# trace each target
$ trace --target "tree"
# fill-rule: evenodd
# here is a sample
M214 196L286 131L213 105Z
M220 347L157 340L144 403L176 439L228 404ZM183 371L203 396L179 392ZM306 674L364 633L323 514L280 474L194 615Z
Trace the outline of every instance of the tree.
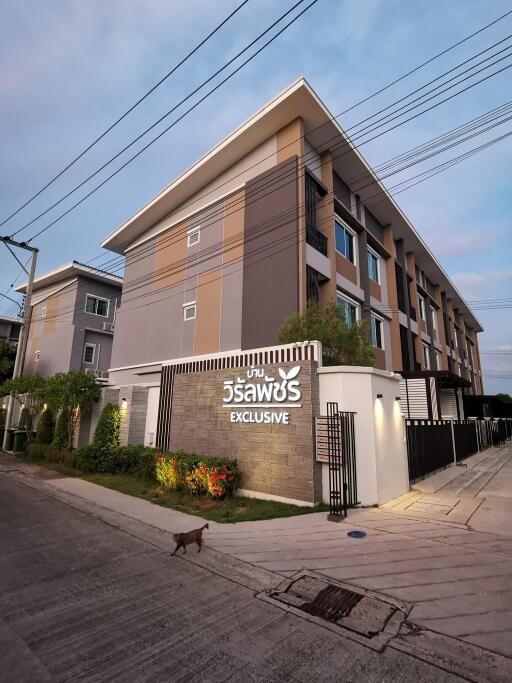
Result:
M36 442L40 444L49 444L52 442L54 434L54 417L52 412L49 408L42 412L37 425L36 436Z
M94 444L99 450L106 451L110 451L119 447L120 443L120 411L119 406L112 403L107 403L101 414L96 427L94 437Z
M14 366L16 354L16 347L12 344L2 340L0 342L0 384L1 384L12 377L12 373Z
M63 408L59 413L52 442L53 447L61 450L65 449L68 444L69 440L68 432L69 410L68 408Z
M507 393L499 393L495 396L505 402L512 403L512 397Z
M373 366L375 359L374 349L369 343L368 325L366 321L359 321L348 325L335 301L331 301L323 309L310 301L305 312L289 316L284 321L278 333L279 343L290 343L311 340L317 340L322 343L323 359L324 365L348 365Z
M30 440L31 435L35 419L42 409L45 401L45 389L47 381L46 379L37 375L23 375L18 377L4 382L0 388L0 395L4 396L9 395L13 396L20 406L23 417L23 425L27 434L27 440Z
M90 407L100 397L100 387L95 376L82 370L71 370L65 373L58 373L48 379L45 394L47 405L54 410L67 410L67 449L72 450L76 426L80 417L80 413ZM59 419L56 426L58 432Z

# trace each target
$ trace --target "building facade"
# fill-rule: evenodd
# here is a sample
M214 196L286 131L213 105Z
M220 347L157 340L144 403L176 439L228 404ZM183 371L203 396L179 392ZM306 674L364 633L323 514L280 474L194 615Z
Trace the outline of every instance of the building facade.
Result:
M101 377L107 377L111 361L112 343L116 312L121 300L122 278L74 261L35 278L32 299L32 311L23 370L24 374L37 374L48 377L58 372L65 372L71 369L85 369ZM24 293L27 285L21 285L16 291Z
M303 311L310 299L322 305L335 298L348 322L367 319L378 369L400 372L411 383L421 379L429 417L443 415L442 394L453 390L476 394L483 393L477 335L483 328L435 257L306 81L300 78L243 124L109 236L102 246L126 256L123 300L117 315L110 375L114 384L158 383L164 360L275 345L279 328L285 316Z
M2 316L0 319L0 341L4 341L14 346L17 346L20 334L21 324L21 319L7 316Z

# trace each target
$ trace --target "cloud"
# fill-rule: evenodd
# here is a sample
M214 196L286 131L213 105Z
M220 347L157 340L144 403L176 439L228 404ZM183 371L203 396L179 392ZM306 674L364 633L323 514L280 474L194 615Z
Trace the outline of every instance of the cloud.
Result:
M452 278L455 283L468 298L472 299L483 298L486 294L490 299L493 292L492 298L503 298L507 295L502 290L503 285L512 285L512 269L490 269L476 272L461 272L453 274Z

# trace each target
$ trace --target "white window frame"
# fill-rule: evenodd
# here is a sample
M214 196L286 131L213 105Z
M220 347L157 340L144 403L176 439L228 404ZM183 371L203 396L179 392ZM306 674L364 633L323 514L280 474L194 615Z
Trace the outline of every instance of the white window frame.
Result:
M334 216L334 221L340 223L343 227L353 238L353 254L354 260L352 261L341 252L337 250L336 245L336 227L334 223L334 242L336 253L340 254L344 258L350 263L357 267L358 264L357 259L357 233L348 226L347 223L336 214Z
M109 318L110 303L110 299L105 297L100 296L92 293L86 293L85 301L84 312L91 315L95 315L104 318ZM87 310L87 301L89 297L97 300L106 301L107 303L107 312L105 315L90 311Z
M360 322L360 304L356 301L338 290L336 293L336 303L338 299L342 299L346 302L355 307L356 317L356 322Z
M439 371L440 370L442 369L441 364L441 353L436 349L434 349L435 365L435 369Z
M40 350L36 350L34 356L35 362L38 362L40 359Z
M417 293L418 305L418 314L419 318L425 322L426 322L426 304L425 299L422 295L418 294ZM422 313L422 309L423 311L423 316Z
M423 364L427 370L431 370L431 363L429 349L429 345L423 342L422 343L422 358Z
M430 305L429 308L430 308L432 325L432 329L437 332L437 311L434 307Z
M83 355L82 359L83 363L89 365L93 365L95 361L96 351L96 344L86 342L84 345ZM86 348L92 348L93 350L92 359L89 361L85 360Z
M197 311L196 301L192 301L183 304L183 318L184 322L187 322L196 319ZM190 311L188 310L193 310L193 316L189 317L187 317L187 311Z
M377 271L377 280L374 280L370 275L369 271L368 270L368 275L370 279L378 284L380 284L381 280L380 263L380 257L376 251L374 250L369 246L367 246L367 249L368 253L375 257L376 261Z
M376 348L378 348L382 350L385 350L384 334L384 319L376 314L372 312L371 311L370 318L370 337L371 335L371 324L372 326L371 320L373 319L380 322L381 326L381 342L382 346L378 346L374 344L372 339L372 345Z
M187 247L191 247L196 245L200 243L201 226L195 226L187 231Z
M47 312L48 306L46 305L41 308L41 319L42 319L46 318L47 314Z

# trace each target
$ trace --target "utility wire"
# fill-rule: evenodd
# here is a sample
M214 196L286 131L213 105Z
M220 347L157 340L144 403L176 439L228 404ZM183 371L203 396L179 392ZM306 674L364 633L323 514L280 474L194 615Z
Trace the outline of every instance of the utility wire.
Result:
M68 170L99 142L134 110L161 85L168 79L204 45L224 26L250 1L244 0L205 37L153 86L128 109L111 124L80 153L39 190L8 216L0 222L0 227L15 216L39 196Z
M299 0L292 7L283 14L244 48L213 74L182 99L161 117L147 128L123 148L78 185L44 211L21 227L12 234L15 235L31 225L58 205L103 170L177 109L190 99L234 62L306 0ZM312 0L309 5L297 15L248 59L204 95L199 100L156 136L94 190L98 189L134 160L204 101L250 62L319 0ZM47 229L45 228L28 240L29 242Z
M65 195L43 212L27 223L25 224L12 234L15 235L21 231L32 224L51 210L67 198L91 179L118 157L154 127L171 113L179 106L207 83L236 59L245 51L248 49L263 36L265 32L256 39L237 55L212 76L204 82L189 95L177 105L170 110L162 117L148 128L136 138L125 147L116 155L110 159L102 166L87 178ZM433 82L441 78L447 74L452 72L456 69L465 64L471 61L477 57L493 48L497 45L508 39L510 36L508 37L491 46L485 50L478 53L467 60L460 65L446 72L433 81L430 81L426 84L409 95L404 98L401 98L398 102L402 101L413 94L426 87ZM162 136L166 132L172 127L179 121L184 117L182 116L179 118L152 140L150 142L147 146L144 147L125 164L115 173L108 177L104 183L100 184L93 191L100 188L106 182L112 178L116 173L127 165L137 157L141 153ZM285 15L284 15L279 19L268 29L267 28L267 32L277 23L279 23ZM389 105L376 113L380 113L389 109L393 105ZM78 202L76 205L72 206L70 210L72 210L82 202ZM292 11L298 5L294 5L288 13ZM337 116L331 118L335 119L343 114L343 112ZM41 232L37 233L34 237L44 232L44 228ZM192 110L190 109L184 114L186 115ZM64 217L70 211L64 213L62 217ZM435 57L428 61L431 61L437 57ZM84 199L89 197L89 193ZM199 104L198 102L192 109ZM321 124L319 128L324 125L326 124ZM484 28L480 30L485 30L486 26ZM357 105L353 105L352 109ZM60 217L56 219L60 221ZM55 223L51 223L49 227ZM230 78L233 74L227 77ZM361 124L356 124L357 127ZM420 66L416 70L422 67ZM372 115L376 117L376 114ZM365 122L368 119L364 119ZM504 17L508 15L503 15Z

